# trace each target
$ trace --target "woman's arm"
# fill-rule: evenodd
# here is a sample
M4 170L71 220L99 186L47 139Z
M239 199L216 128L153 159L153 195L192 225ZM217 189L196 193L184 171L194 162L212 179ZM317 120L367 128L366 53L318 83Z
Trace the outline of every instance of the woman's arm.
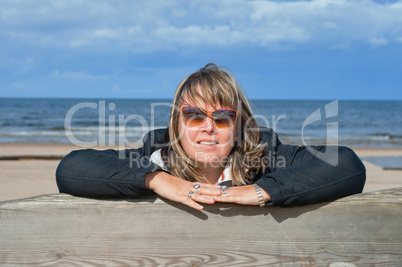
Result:
M60 192L85 197L110 197L129 196L136 197L148 195L154 193L145 186L145 174L160 169L160 167L149 161L149 158L141 156L142 152L141 149L137 149L127 150L124 152L125 158L121 160L119 151L111 150L98 151L98 150L87 149L74 151L67 155L60 163L56 171L56 180Z
M150 156L154 150L158 149L160 144L163 144L165 129L149 132L143 139L144 146L137 149L128 149L123 151L109 150L100 151L91 149L74 151L67 155L60 163L56 171L56 180L60 192L79 196L90 197L113 197L128 196L135 197L148 195L154 192L145 186L145 175L158 170L162 170L159 166L150 161Z
M119 159L119 151L111 150L100 151L88 149L84 150L73 151L62 160L56 172L56 180L60 192L85 197L121 197L125 196L134 197L139 197L149 195L154 192L161 196L174 201L179 202L199 210L204 209L198 202L210 204L214 203L212 196L221 194L218 186L200 183L201 186L195 194L190 199L188 195L190 191L195 191L193 187L196 183L192 183L173 176L160 169L160 167L149 161L149 157L145 156L139 157L142 153L141 149L131 150L124 151L128 154L136 154L135 158L129 156L124 159Z
M261 128L261 142L266 143L266 155L270 164L269 169L265 173L261 173L257 175L254 182L262 188L262 194L268 206L288 206L303 205L333 200L350 195L362 192L365 182L365 168L362 162L352 150L343 146L313 146L309 147L303 146L285 145L280 142L276 134L272 129ZM259 204L255 190L252 186L241 186L237 187L232 187L227 193L227 197L222 196L214 197L215 201L226 202L232 202L240 204L253 205Z
M266 205L285 206L305 205L314 203L334 200L343 197L362 192L365 182L365 168L362 162L352 150L343 146L319 146L309 147L286 145L280 144L277 148L274 162L276 166L272 166L272 172L268 172L263 175L255 182L271 195L271 201Z
M149 195L155 192L159 195L173 201L180 202L196 209L204 209L198 202L211 204L214 203L212 196L221 194L218 186L199 183L201 186L195 194L190 199L188 195L190 191L196 191L193 187L196 183L192 183L173 176L164 171L157 165L150 161L150 155L163 144L163 131L158 130L149 133L144 139L144 147L137 149L133 149L121 151L111 150L100 151L91 149L74 151L67 155L60 163L56 172L56 180L60 192L85 197L139 197Z
M280 145L284 147L279 149L276 158L278 166L274 167L274 171L265 173L259 176L255 183L261 187L262 195L267 206L290 206L303 205L334 200L343 197L362 192L365 181L365 167L353 151L345 147L325 147L327 146L314 147L321 152L326 151L326 155L322 157L318 157L310 152L307 148L294 146ZM247 205L260 205L255 188L251 185L243 186L231 187L227 192L227 196L217 196L213 199L218 202L228 202ZM338 162L335 166L327 162L335 159L337 157Z

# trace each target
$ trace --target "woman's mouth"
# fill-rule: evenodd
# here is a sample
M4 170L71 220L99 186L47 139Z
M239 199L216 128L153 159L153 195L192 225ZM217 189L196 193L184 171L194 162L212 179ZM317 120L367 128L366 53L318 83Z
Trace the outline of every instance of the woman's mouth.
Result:
M199 143L197 144L206 145L217 145L218 143L217 142L209 141L201 141L196 143Z

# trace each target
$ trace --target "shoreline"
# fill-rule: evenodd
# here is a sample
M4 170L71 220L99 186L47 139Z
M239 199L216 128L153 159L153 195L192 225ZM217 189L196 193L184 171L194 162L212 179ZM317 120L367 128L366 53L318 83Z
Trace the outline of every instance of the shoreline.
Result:
M76 146L72 144L50 143L0 143L0 201L12 200L46 194L58 193L55 176L56 169L62 157L74 150L83 149L83 147ZM366 184L363 192L369 192L386 189L402 187L402 170L386 170L363 159L367 175ZM381 157L402 156L402 148L396 147L349 147L360 157ZM91 148L100 150L111 149L122 149L115 146L98 146ZM1 156L11 156L15 159L1 160ZM57 156L60 158L45 158L48 156ZM20 156L29 156L24 158Z
M73 145L75 144L61 143L27 143L19 142L1 143L0 141L0 156L15 156L19 155L23 156L28 155L39 155L37 156L46 155L66 155L73 150L88 149L104 150L109 149L134 149L142 146L140 144L136 146L127 146L123 148L116 146L92 146L88 147ZM389 147L367 146L346 146L353 150L359 157L378 156L402 156L402 147ZM298 145L296 144L290 144L293 145Z

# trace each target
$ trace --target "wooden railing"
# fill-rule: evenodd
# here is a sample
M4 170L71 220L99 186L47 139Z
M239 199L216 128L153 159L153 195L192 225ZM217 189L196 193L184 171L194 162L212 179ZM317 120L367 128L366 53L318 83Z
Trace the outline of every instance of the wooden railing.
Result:
M86 265L121 266L154 266L158 265L181 266L264 266L268 265L289 266L398 266L402 263L402 188L351 196L332 202L291 208L247 206L228 204L205 205L204 211L198 211L180 204L157 198L113 200L100 200L81 198L63 194L46 195L12 201L0 202L0 266L69 266Z

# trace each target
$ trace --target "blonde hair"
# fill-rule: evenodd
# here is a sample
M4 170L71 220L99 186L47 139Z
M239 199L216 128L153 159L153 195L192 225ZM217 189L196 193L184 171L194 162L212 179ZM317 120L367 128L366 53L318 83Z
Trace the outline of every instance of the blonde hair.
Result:
M200 182L204 180L195 162L186 153L180 143L179 127L180 107L186 98L193 103L203 103L207 106L216 107L218 105L225 107L234 109L238 111L238 118L236 123L237 131L237 140L230 154L231 158L231 164L230 171L233 185L242 185L250 183L256 173L260 171L264 172L269 163L265 160L261 160L265 154L265 146L259 142L259 128L257 123L253 116L251 108L243 92L241 87L228 70L218 67L214 63L209 63L205 67L190 75L181 82L177 88L175 94L168 128L169 142L168 146L162 149L162 157L171 174L189 181ZM197 89L199 85L202 89L202 95Z

